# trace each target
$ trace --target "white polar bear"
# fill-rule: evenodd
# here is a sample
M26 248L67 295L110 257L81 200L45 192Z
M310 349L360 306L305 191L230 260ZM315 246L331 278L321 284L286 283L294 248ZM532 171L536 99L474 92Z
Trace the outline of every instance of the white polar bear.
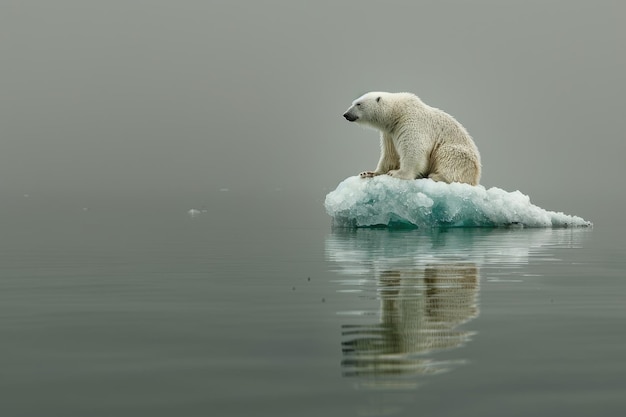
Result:
M468 183L475 186L479 183L481 172L480 154L474 142L464 127L450 115L438 109L426 105L416 95L409 93L370 92L355 100L343 116L350 122L356 122L381 131L381 156L375 171L366 171L359 175L364 178L384 174L403 179L430 178L436 181Z

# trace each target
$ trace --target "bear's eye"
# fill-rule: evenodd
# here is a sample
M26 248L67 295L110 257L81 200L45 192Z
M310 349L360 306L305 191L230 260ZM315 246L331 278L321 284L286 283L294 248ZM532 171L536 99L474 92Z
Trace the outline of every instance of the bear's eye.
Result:
M361 105L361 103L357 103L356 106L360 107Z

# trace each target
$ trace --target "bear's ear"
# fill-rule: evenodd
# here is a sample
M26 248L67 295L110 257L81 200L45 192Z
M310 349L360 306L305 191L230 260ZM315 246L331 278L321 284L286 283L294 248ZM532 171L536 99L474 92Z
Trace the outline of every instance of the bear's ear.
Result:
M378 97L377 97L376 101L377 103L380 102L381 98L380 96Z

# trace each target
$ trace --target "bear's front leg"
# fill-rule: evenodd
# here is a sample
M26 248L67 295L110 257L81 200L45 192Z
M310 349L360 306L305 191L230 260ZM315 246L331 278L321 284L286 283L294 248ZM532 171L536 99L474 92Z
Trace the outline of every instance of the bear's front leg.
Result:
M392 177L407 180L412 180L416 178L415 174L411 172L405 171L401 169L397 169L399 170L390 170L387 174Z
M382 172L374 171L366 171L362 172L358 175L362 178L371 178L379 175L383 175L383 173Z
M360 178L371 178L380 175L388 174L390 170L400 167L400 161L392 139L390 135L381 132L380 144L381 152L378 164L374 171L365 171L360 173Z
M428 168L428 155L423 149L415 149L415 140L411 140L411 137L405 137L398 139L399 156L399 169L393 169L388 172L391 177L407 180L413 180L417 178L421 178ZM417 143L425 142L423 140L418 138Z

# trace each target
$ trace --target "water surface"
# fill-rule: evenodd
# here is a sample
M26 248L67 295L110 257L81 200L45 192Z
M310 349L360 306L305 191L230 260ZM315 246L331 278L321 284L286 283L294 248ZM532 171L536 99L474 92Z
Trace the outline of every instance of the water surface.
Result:
M485 416L622 415L626 410L625 318L626 250L618 224L610 228L594 219L594 229L467 229L391 231L387 230L332 230L319 200L299 202L314 214L305 222L279 204L264 223L253 215L239 222L246 208L226 202L207 207L207 212L191 219L185 207L70 207L48 211L43 204L21 206L2 212L6 228L0 244L0 367L2 371L0 416L315 416L442 415Z

